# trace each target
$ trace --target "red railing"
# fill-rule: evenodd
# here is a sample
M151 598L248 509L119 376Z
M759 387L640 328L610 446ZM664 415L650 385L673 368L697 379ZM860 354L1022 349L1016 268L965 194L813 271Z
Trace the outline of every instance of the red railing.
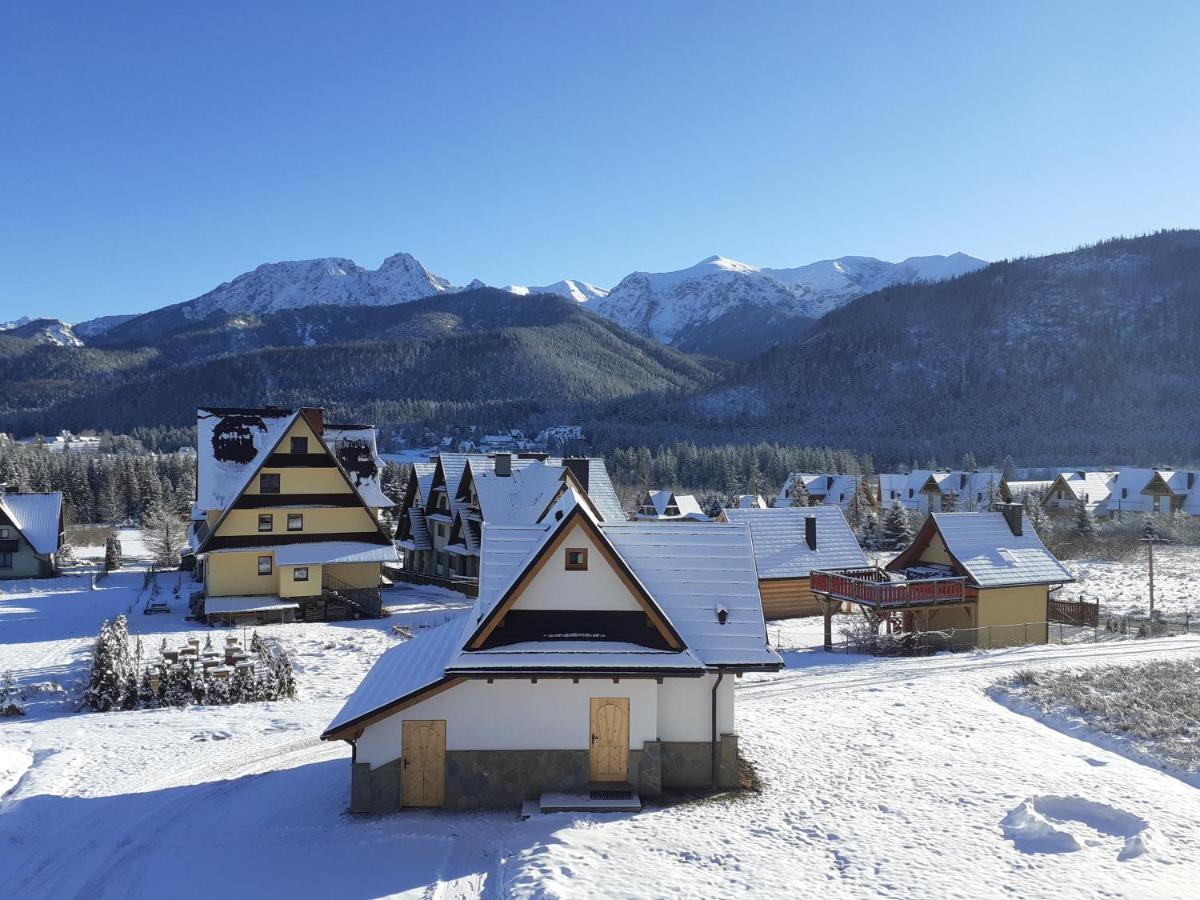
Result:
M876 608L909 606L963 602L969 594L964 577L947 577L892 580L886 572L880 569L866 570L827 571L815 570L811 572L810 586L813 593Z

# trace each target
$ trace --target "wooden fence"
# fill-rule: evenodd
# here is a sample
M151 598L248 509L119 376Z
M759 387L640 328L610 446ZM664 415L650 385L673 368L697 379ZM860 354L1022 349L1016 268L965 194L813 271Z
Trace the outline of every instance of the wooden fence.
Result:
M1099 627L1099 604L1082 601L1063 601L1051 599L1048 605L1048 622L1053 623L1094 627Z

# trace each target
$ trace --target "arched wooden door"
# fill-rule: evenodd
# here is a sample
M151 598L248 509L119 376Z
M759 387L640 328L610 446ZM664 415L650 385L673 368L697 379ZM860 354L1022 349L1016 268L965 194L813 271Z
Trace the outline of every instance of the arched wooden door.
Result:
M446 724L445 720L404 720L402 739L403 767L401 778L402 806L442 806L444 801L444 768Z
M590 698L590 780L594 782L628 782L629 740L629 698Z

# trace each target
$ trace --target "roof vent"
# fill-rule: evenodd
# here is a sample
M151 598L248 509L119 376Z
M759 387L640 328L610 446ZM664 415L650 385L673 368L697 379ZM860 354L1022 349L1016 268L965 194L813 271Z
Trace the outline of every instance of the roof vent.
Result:
M726 624L728 617L728 610L723 606L718 606L716 609L716 615L718 622L722 625Z
M557 508L554 515L556 521L563 519L564 514L563 510Z
M813 515L807 515L805 518L805 540L809 549L813 551L817 550L817 518Z

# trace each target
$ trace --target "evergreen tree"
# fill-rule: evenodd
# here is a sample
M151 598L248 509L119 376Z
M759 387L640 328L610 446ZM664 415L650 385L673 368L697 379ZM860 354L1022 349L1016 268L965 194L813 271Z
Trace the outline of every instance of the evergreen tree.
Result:
M899 551L907 548L912 541L914 535L907 512L897 503L892 507L884 518L880 543L881 550Z
M959 493L952 491L942 495L940 512L954 512L958 511L959 503Z
M994 477L990 477L987 485L985 499L985 503L984 510L993 511L999 509L998 504L1004 502L1000 489L1000 485Z
M146 510L144 517L145 542L152 555L155 564L164 568L173 568L179 565L180 551L186 541L186 529L183 519L178 515L164 506L161 502L157 502Z
M870 512L870 507L857 482L846 511L847 521L853 531L857 531L861 528L867 516Z
M1076 504L1074 516L1074 530L1077 535L1084 538L1091 537L1095 531L1094 521L1085 501L1082 497Z
M794 479L791 486L789 502L792 507L806 507L810 505L811 498L808 490L803 478L798 475Z
M975 457L973 453L969 451L964 453L962 461L962 470L966 472L972 472L978 470L978 465Z
M1031 526L1038 535L1045 539L1049 525L1049 518L1037 497L1031 493L1027 493L1023 500L1025 516Z
M106 540L105 547L105 554L104 567L106 572L120 569L123 563L123 552L121 543L119 538L114 535L110 535Z
M881 549L881 545L883 538L878 518L873 511L868 511L857 534L860 546L864 549L870 551Z

